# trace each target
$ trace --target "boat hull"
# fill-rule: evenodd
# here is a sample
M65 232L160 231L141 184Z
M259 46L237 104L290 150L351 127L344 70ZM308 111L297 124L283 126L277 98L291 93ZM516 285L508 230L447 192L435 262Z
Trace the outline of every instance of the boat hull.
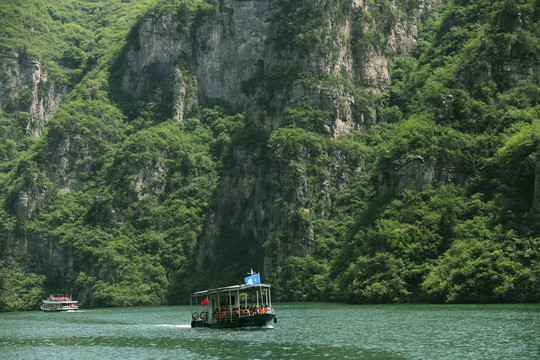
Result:
M76 311L79 309L77 308L59 308L53 309L40 307L43 312L61 312Z
M208 322L201 320L192 321L191 326L193 328L203 327L214 328L230 328L253 327L262 327L267 325L273 321L278 322L274 314L256 314L258 315L253 315L234 319L221 322Z
M66 300L64 301L57 301L43 300L40 309L45 312L61 312L74 311L78 310L78 305L77 301Z

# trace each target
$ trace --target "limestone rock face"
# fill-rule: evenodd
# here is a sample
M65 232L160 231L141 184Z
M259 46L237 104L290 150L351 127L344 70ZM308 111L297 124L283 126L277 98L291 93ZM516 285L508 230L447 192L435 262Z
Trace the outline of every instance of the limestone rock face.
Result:
M53 148L49 149L50 156L45 172L56 188L64 192L76 191L86 183L88 175L92 173L92 158L90 154L89 144L81 139L85 137L81 134L71 134L71 136L63 138L53 144ZM79 156L72 156L76 152Z
M235 148L233 163L225 169L206 224L197 259L202 270L207 259L225 260L217 250L232 233L249 245L245 249L247 258L268 273L280 266L288 256L306 256L311 252L315 243L313 223L309 222L310 212L316 211L323 217L330 213L332 204L331 187L346 188L351 178L362 172L362 165L334 153L328 153L330 167L322 169L314 185L308 171L309 152L301 153L293 163L275 163L258 165L259 153L264 152L264 146L255 149ZM283 126L285 108L307 101L330 114L329 118L318 131L331 140L355 130L367 130L376 120L376 110L362 102L348 89L338 85L320 82L315 86L307 86L302 80L292 82L292 86L265 97L266 105L276 111L270 113L260 106L257 95L249 96L245 106L249 126L254 129L270 132ZM360 20L351 16L343 21L329 24L341 36L330 40L337 51L305 58L294 52L277 54L267 49L263 62L265 72L273 68L298 67L306 71L321 71L332 76L347 74L352 83L361 83L369 92L378 93L387 89L390 83L387 53L376 46L368 43L361 47L352 46L351 41ZM404 55L415 43L416 28L406 33L398 29L407 26L399 22L392 34L392 50Z
M50 119L56 110L61 104L68 92L68 88L56 86L54 82L49 79L49 74L43 67L40 61L21 55L13 51L0 52L0 73L4 75L0 79L0 110L5 110L15 106L19 110L29 113L29 120L26 126L27 133L36 138L41 136L43 132L45 122Z
M23 113L28 113L26 128L28 135L38 139L43 133L45 124L53 115L67 95L70 90L66 87L56 85L40 61L14 51L1 51L0 56L0 106L0 111ZM43 269L47 273L60 278L64 278L70 266L71 260L63 247L57 242L45 242L41 236L36 234L18 235L11 233L1 234L4 246L0 250L3 258L14 258L21 255L29 254L37 256ZM12 208L20 218L29 220L33 218L35 214L48 206L48 193L52 187L50 181L34 169L27 169L23 165L19 165L26 186L13 194ZM62 173L53 172L53 177L63 177ZM65 157L58 161L68 161Z
M247 102L240 89L242 81L246 80L257 68L258 61L264 58L266 38L269 24L265 19L269 15L270 1L234 1L228 0L220 2L219 13L208 17L197 29L178 27L170 14L165 14L158 18L148 17L141 21L137 35L137 42L130 47L126 55L126 70L122 78L122 90L137 97L153 97L152 90L159 85L174 94L175 112L174 118L181 121L191 106L197 102L197 91L200 90L204 99L222 99L240 108ZM186 85L189 76L195 76L198 89L193 89Z
M5 247L3 253L3 258L14 258L21 255L30 254L36 256L40 261L41 270L49 275L59 279L65 279L66 275L70 273L73 269L73 260L70 254L66 252L65 248L56 241L44 242L41 236L37 235L29 235L22 237L16 237L10 234L5 241Z
M140 167L138 172L130 182L129 188L134 197L134 201L140 201L150 193L158 194L163 192L165 188L165 177L167 166L161 161L153 162L149 161L142 167Z
M406 190L412 190L421 191L427 186L436 182L440 184L453 183L460 183L464 180L462 174L451 164L444 164L438 163L432 159L427 161L422 156L409 154L403 160L394 162L392 168L385 168L385 171L379 174L378 181L378 192L381 194L390 194L391 196L398 197Z
M177 24L171 14L144 18L125 54L125 65L121 82L121 90L138 98L152 99L158 87L172 97L174 120L181 121L189 115L192 108L210 99L222 99L246 113L246 128L268 134L285 125L285 109L307 103L329 115L319 127L306 129L333 140L352 131L369 129L377 120L377 105L364 100L388 89L390 82L388 54L404 55L416 44L419 18L433 7L440 4L440 0L421 0L416 17L400 11L400 1L393 1L391 6L397 18L386 30L387 44L383 46L363 35L377 30L362 17L371 11L367 1L354 1L352 7L358 11L344 11L339 19L328 15L322 31L325 37L307 55L294 46L279 47L277 34L287 14L282 14L277 3L260 0L221 0L214 13L197 20L197 25ZM301 153L293 162L260 161L266 157L266 143L253 147L235 146L232 158L225 166L205 226L205 231L198 248L197 261L202 269L207 261L235 261L223 258L219 251L224 242L237 241L245 246L246 261L255 261L269 271L277 266L288 256L307 256L314 245L314 228L309 219L311 212L316 211L318 216L329 214L332 204L331 188L346 188L350 179L362 171L362 164L331 152L326 155L331 165L320 170L320 174L315 178L309 174L309 152ZM283 86L266 87L267 76L294 68L299 73L319 74L319 78L310 84L300 77ZM420 169L410 169L415 174L418 187L434 177ZM274 250L263 252L263 244L277 243ZM249 81L255 82L248 92L242 87ZM348 79L335 83L332 78ZM410 184L398 183L398 189ZM349 81L355 88L343 85Z
M167 81L173 62L180 51L180 35L176 32L174 22L171 16L166 14L159 18L149 17L143 20L139 26L137 34L137 43L133 43L126 55L127 69L122 78L121 87L122 91L129 93L139 98L146 97L152 81L156 81L156 77L167 82L163 85L172 89L172 84Z

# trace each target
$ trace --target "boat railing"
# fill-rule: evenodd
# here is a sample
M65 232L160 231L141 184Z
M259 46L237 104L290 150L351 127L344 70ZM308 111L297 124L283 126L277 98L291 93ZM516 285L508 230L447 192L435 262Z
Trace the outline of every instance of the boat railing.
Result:
M213 323L224 322L232 322L238 319L255 315L264 314L275 314L274 309L269 307L252 307L250 308L235 308L232 312L229 310L215 310L210 314L209 310L204 310L200 312L192 311L192 316L193 320Z

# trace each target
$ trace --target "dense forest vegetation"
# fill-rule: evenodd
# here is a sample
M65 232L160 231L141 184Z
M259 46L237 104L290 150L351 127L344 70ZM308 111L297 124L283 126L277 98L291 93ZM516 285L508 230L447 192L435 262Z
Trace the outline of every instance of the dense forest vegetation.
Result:
M358 302L427 301L442 302L537 301L539 297L539 265L538 258L540 226L539 212L532 209L535 171L538 167L540 118L538 77L516 81L508 74L490 72L494 64L502 63L505 49L509 47L521 58L537 63L539 2L449 1L425 23L416 51L409 57L395 60L390 91L384 95L384 121L354 139L368 155L372 170L357 180L349 190L337 196L338 203L330 220L322 222L314 255L304 258L290 258L278 277L286 300L311 299ZM411 156L458 167L465 180L418 191L408 190L399 198L377 198L375 173Z
M396 59L389 92L384 95L383 121L365 133L353 135L359 151L367 151L371 169L345 192L338 195L331 219L320 221L318 239L314 253L306 258L291 258L278 276L281 292L287 300L312 299L356 302L429 301L440 302L537 301L539 297L539 251L540 218L537 210L532 210L535 171L538 167L540 129L538 77L515 81L508 73L492 72L493 64L502 64L505 50L510 47L522 59L537 63L539 2L449 1L425 23L416 49L410 57ZM464 180L449 184L436 184L421 191L407 190L399 199L376 197L377 185L375 175L412 156L458 168Z
M446 0L419 25L420 38L408 57L388 56L391 66L391 86L380 94L354 89L374 111L374 126L331 139L321 129L330 114L308 102L285 110L283 127L266 133L246 127L246 113L219 99L206 100L180 123L171 120L171 97L157 86L145 101L119 93L118 72L123 68L122 55L141 17L171 12L177 22L198 26L200 19L216 10L214 1L180 0L165 2L148 0L74 1L7 0L0 3L0 50L17 52L20 58L39 58L55 82L70 89L69 96L46 125L43 135L37 139L26 134L31 93L24 88L0 111L0 234L0 310L36 309L42 297L51 292L71 292L89 306L127 306L183 303L188 292L196 290L220 269L214 280L237 281L237 275L251 266L233 251L243 245L233 241L223 245L223 254L230 254L229 275L222 264L196 273L194 253L223 170L231 161L234 146L263 146L259 161L266 164L307 165L306 184L317 189L319 172L328 167L332 153L348 158L348 165L364 167L345 190L332 186L330 212L320 215L329 204L314 204L310 212L291 208L288 222L300 228L312 223L316 240L307 256L290 256L263 280L274 285L273 295L280 301L345 301L355 303L421 302L533 302L540 301L540 210L532 204L540 166L540 90L538 73L522 75L504 69L511 57L539 69L540 0ZM341 9L352 11L347 1L277 1L288 17L273 41L278 49L296 48L303 52L332 52L332 45L319 40L326 16L338 21ZM380 182L393 168L412 159L454 174L448 181L436 180L422 189L410 188L397 195L382 191ZM8 256L7 248L13 237L41 239L48 247L58 243L72 259L66 274L43 264L35 253ZM288 68L270 73L256 72L242 87L247 94L263 83L268 94L294 80L335 82L346 88L356 86L343 79ZM389 1L370 1L373 11L362 15L373 27L356 40L359 47L367 38L383 47L395 16ZM64 189L54 185L60 149L77 160L68 165L70 182ZM274 231L261 250L277 259L283 245L283 234ZM23 215L15 209L22 193L40 199L31 212ZM399 1L410 17L416 14L419 1ZM287 193L286 184L274 184L272 191ZM162 169L158 174L140 169Z

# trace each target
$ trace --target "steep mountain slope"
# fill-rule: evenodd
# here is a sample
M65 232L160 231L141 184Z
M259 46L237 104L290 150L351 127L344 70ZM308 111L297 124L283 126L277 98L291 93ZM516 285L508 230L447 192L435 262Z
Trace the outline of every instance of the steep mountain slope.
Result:
M244 111L246 115L246 130L257 134L262 140L257 144L234 143L233 153L227 162L205 226L205 231L198 248L197 261L199 271L211 264L231 264L236 262L232 249L240 247L256 266L269 273L280 265L264 255L262 245L272 237L279 236L284 245L278 256L282 260L291 255L305 256L310 253L314 239L313 225L309 221L291 222L291 218L304 216L327 217L331 208L330 184L337 183L346 188L352 176L362 171L362 155L355 154L356 160L339 148L320 151L321 163L318 170L307 173L312 151L301 144L302 139L291 140L292 130L300 137L315 137L310 140L320 144L352 131L365 130L376 122L376 112L382 107L380 93L388 89L390 81L387 54L406 55L416 41L418 17L438 2L422 3L421 10L409 8L410 16L397 4L387 3L371 12L367 4L342 2L317 4L306 2L221 1L217 7L197 16L204 16L190 26L176 25L174 17L168 13L143 19L125 56L120 82L122 90L136 97L152 96L147 90L160 83L173 98L175 119L180 120L190 115L190 109L198 98L194 91L200 91L201 100L219 98ZM297 149L289 154L277 154L281 141L298 141ZM285 126L297 129L272 133ZM341 164L348 166L349 170L337 169ZM194 77L198 86L194 88L191 84Z
M2 60L3 84L12 84L0 103L3 130L1 193L2 309L33 307L42 293L70 288L85 305L96 306L178 303L193 289L237 280L247 268L257 268L276 288L276 297L285 300L344 300L352 302L434 301L536 301L540 298L539 225L540 194L539 155L538 19L540 12L538 1L348 1L178 0L165 2L131 1L142 14L131 27L130 5L123 2L84 3L84 10L71 18L74 24L91 24L92 33L82 32L59 54L35 51L33 34L28 36L29 64L44 63L54 80L19 75L29 67L15 58L21 53L7 40L1 44L11 56ZM50 14L49 34L62 33L66 19L54 6L31 0L32 7ZM13 142L30 137L38 138L16 147ZM8 30L20 23L6 21ZM70 82L58 81L68 73ZM38 36L46 42L57 38ZM23 19L14 11L11 19ZM109 14L105 22L99 13Z

